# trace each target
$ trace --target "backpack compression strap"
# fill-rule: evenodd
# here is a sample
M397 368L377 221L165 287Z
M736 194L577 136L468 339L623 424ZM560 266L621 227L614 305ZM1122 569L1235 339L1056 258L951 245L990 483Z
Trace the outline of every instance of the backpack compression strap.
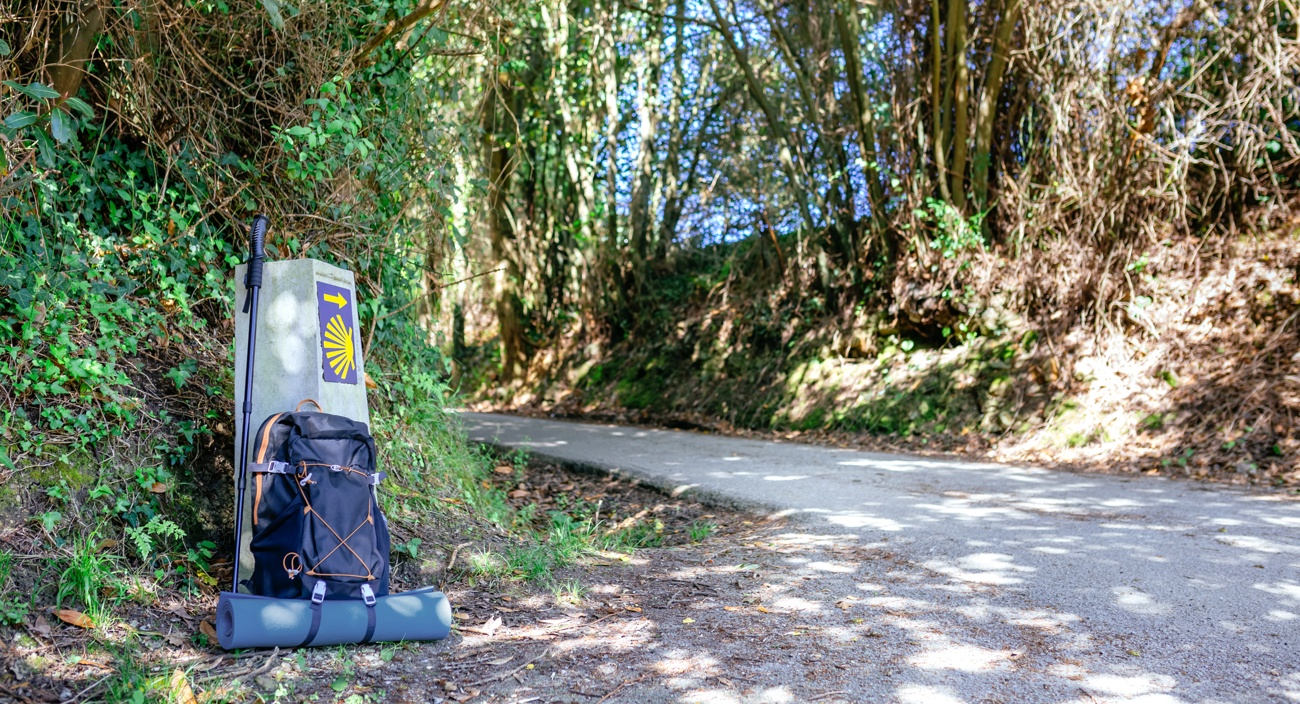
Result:
M314 586L311 599L312 605L311 604L312 619L309 630L303 642L296 646L300 648L309 646L318 634L322 618L322 607L326 592L326 585L324 581L318 581Z
M374 634L377 623L377 616L375 607L377 600L372 589L369 584L364 584L360 586L363 601L367 608L367 629L364 638L358 643L365 644L370 642Z

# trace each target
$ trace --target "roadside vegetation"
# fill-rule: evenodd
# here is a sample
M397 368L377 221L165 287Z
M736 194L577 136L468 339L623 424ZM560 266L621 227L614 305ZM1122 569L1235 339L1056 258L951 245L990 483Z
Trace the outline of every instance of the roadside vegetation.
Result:
M1300 241L1295 206L1300 180L1300 71L1294 57L1297 11L1283 1L1134 5L1130 2L802 2L665 0L648 4L538 3L519 15L510 39L496 44L473 116L483 124L478 171L487 178L486 204L459 270L503 272L459 286L443 309L444 325L459 332L450 346L480 407L613 417L745 431L810 433L893 447L960 449L998 458L1145 471L1273 486L1300 484L1296 433Z

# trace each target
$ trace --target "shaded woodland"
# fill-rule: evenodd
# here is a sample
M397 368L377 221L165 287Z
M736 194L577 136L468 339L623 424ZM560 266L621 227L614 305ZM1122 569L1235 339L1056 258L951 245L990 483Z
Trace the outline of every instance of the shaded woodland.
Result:
M465 105L482 124L483 209L464 228L480 236L463 247L462 275L492 271L494 285L461 290L454 328L470 309L471 338L489 341L489 347L465 351L457 334L452 354L489 373L472 384L486 400L570 414L640 410L670 422L764 428L868 430L897 437L961 432L1055 434L1037 443L1069 451L1099 443L1122 455L1134 434L1164 436L1149 458L1187 462L1187 447L1218 449L1249 429L1270 428L1261 452L1288 436L1296 389L1278 387L1297 347L1293 201L1300 174L1297 25L1294 10L1282 2L1205 2L1135 5L1123 2L888 2L664 0L657 2L540 3L512 17L483 63L479 99ZM832 360L875 360L821 388L798 381L808 366ZM909 356L903 393L886 377L894 354ZM1093 416L1064 429L1057 420L1080 403L1090 408ZM1095 384L1094 366L1126 380ZM1201 368L1217 356L1232 360L1221 368ZM1234 417L1220 408L1251 406Z

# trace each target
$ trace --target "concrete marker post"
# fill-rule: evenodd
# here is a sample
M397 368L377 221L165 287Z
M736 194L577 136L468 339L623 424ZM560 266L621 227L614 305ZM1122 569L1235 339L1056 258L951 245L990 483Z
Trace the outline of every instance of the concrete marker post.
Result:
M354 273L314 259L266 261L257 324L251 437L243 438L239 422L235 424L234 482L237 478L240 443L249 443L249 462L257 461L254 441L259 424L272 414L292 411L303 399L315 399L324 411L369 424L369 421ZM235 299L235 415L238 419L243 402L243 381L248 341L248 316L242 311L247 292L243 285L246 265L238 265L234 273ZM249 545L252 537L254 488L251 475L245 498L243 544L237 547L241 578L252 575L253 561ZM302 410L316 410L309 405Z

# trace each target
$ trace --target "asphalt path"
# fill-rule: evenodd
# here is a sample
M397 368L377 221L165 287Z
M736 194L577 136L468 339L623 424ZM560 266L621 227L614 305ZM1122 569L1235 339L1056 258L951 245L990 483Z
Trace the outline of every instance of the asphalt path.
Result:
M898 702L1042 701L1047 702L1300 702L1300 500L1295 496L1154 477L1079 474L1035 468L865 452L787 442L740 439L697 433L471 413L461 414L470 438L571 464L620 472L665 489L786 519L801 539L850 541L866 547L887 547L896 558L888 588L862 574L862 598L910 634L915 652L887 694ZM1001 667L1002 659L1028 654L1021 666Z

